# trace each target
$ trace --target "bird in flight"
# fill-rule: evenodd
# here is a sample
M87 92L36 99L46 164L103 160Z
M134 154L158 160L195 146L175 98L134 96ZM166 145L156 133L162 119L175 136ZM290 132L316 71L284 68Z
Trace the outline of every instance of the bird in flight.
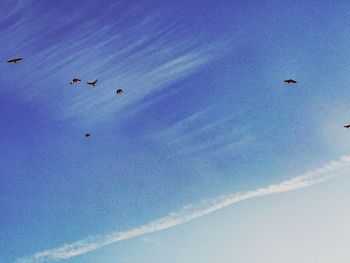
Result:
M81 79L75 78L72 80L71 80L70 84L77 83L81 81Z
M344 128L350 128L350 123L349 125L345 125Z
M124 92L123 91L122 89L117 89L116 94L120 94Z
M289 80L284 80L285 83L290 84L296 84L297 82L298 81L291 79L287 79Z
M88 82L87 83L87 84L91 85L95 87L97 82L98 82L98 79L96 79L96 80Z
M9 63L16 63L24 59L20 57L16 58L14 58L6 61Z
M85 138L87 138L91 137L91 134L90 133L86 133L85 136Z

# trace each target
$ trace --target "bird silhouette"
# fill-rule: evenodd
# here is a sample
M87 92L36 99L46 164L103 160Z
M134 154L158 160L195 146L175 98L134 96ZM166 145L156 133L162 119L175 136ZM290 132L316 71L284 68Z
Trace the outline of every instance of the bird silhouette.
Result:
M81 79L75 78L70 82L70 84L77 83L81 81Z
M96 79L96 80L88 82L86 83L95 87L98 81L98 79Z
M16 58L14 58L6 61L9 63L16 63L24 59L20 57Z
M284 80L285 83L290 84L296 84L297 82L298 81L291 79L287 79L289 80Z

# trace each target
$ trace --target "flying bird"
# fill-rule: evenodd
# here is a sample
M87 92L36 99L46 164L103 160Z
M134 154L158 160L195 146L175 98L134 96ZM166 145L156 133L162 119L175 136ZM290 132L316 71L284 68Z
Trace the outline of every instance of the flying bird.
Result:
M81 79L75 78L70 82L70 84L77 83L81 81Z
M116 94L120 94L124 92L123 91L122 89L117 89Z
M16 58L14 58L6 61L9 63L16 63L24 59L20 57Z
M87 138L91 137L91 134L90 133L86 133L85 136L85 138Z
M349 125L345 125L344 128L350 128L350 123Z
M87 84L91 85L95 87L97 82L98 82L98 79L96 79L96 80L88 82L87 83Z
M287 79L289 80L284 80L285 83L289 84L293 84L297 83L297 81L292 79Z

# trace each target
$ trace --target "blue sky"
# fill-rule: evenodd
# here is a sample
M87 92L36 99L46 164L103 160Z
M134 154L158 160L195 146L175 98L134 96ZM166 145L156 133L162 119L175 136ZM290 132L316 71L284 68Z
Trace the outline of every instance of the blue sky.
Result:
M350 166L348 158L350 143L348 130L342 128L349 120L349 39L348 21L350 6L346 1L226 1L64 1L55 4L44 1L0 1L1 10L0 69L0 186L0 262L49 262L56 259L68 262L113 262L118 259L124 262L162 262L167 259L177 262L217 262L216 251L224 251L222 261L254 262L249 250L258 251L254 244L267 238L271 248L278 247L283 251L296 246L298 240L309 240L314 215L320 219L319 229L314 228L313 235L335 237L340 244L346 241L341 229L349 229L343 204L350 197L343 188L350 183L346 176ZM314 262L308 257L321 257L336 250L334 241L329 247L322 242L322 256L302 250L296 252L304 262ZM261 262L281 262L280 257L261 253ZM5 60L23 55L24 61L10 66ZM288 78L298 79L298 85L286 86L282 81ZM282 244L277 229L286 229L283 235L291 243ZM140 236L129 239L129 231L141 227ZM83 251L70 256L66 248L70 245ZM68 84L73 77L80 77L84 82L74 85ZM84 83L97 78L99 82L94 89ZM300 236L295 236L286 226L300 228ZM325 212L328 208L344 217L335 218ZM350 260L350 254L340 253L339 261ZM256 220L258 235L248 229ZM338 226L334 231L327 229L330 221ZM116 243L116 232L122 233L123 240ZM122 88L125 92L118 97L115 93L116 88ZM250 198L256 198L235 206L227 206ZM195 243L194 252L188 252L187 245ZM84 132L91 132L92 137L86 141ZM142 236L144 225L151 234ZM115 240L104 248L104 240ZM215 233L216 242L207 238ZM314 206L318 209L316 214L310 214ZM269 239L269 230L277 237ZM167 227L159 227L164 219ZM240 244L238 236L247 241ZM296 190L287 194L274 193ZM321 196L327 202L318 202Z

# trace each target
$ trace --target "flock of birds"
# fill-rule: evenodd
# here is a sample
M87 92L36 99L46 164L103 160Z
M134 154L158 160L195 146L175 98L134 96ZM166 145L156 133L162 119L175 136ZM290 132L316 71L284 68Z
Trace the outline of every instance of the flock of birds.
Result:
M7 60L8 63L15 64L23 60L23 58L21 57L18 57L14 58ZM70 82L71 86L72 84L76 84L82 81L81 79L77 78L73 78ZM94 79L96 80L86 82L86 84L90 85L94 87L95 87L98 81L98 79ZM123 90L119 88L116 90L116 94L118 94L118 95L123 93ZM87 138L91 137L91 133L85 133L85 138Z
M13 63L15 64L23 60L24 59L20 57L16 57L18 58L15 58L7 60L8 63ZM296 80L292 79L291 79L284 80L284 83L289 84L296 84L297 82ZM92 86L95 87L98 81L98 79L95 79L95 80L87 82L86 82L87 84ZM73 78L70 82L70 84L73 84L81 82L81 79L77 78ZM123 92L123 90L119 88L119 89L116 90L116 94L122 94ZM91 133L85 133L85 138L87 138L91 137ZM350 124L346 125L345 124L344 128L350 128Z

